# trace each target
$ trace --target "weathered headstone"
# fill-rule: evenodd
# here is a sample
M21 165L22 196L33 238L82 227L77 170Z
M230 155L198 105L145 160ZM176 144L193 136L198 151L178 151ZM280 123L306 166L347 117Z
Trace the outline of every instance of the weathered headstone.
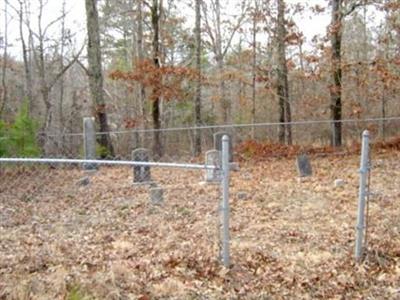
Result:
M150 195L151 203L155 205L159 205L163 204L164 200L164 192L162 188L160 187L152 187L150 190Z
M90 184L90 178L87 176L84 177L77 181L77 185L80 186L86 186Z
M93 117L87 117L83 119L84 139L84 156L85 160L95 160L96 158L96 138L95 125L95 121ZM97 166L96 164L88 163L84 163L83 166L84 170L97 170Z
M253 175L249 172L244 173L242 175L242 179L248 181L253 179Z
M298 156L297 157L297 166L300 178L301 177L307 177L312 176L312 169L310 161L307 155L303 154Z
M205 156L206 164L207 165L215 166L217 167L221 167L221 152L217 150L210 150L206 152L206 158ZM206 182L211 183L220 182L222 178L220 169L207 169L206 172Z
M250 198L250 197L249 193L248 193L244 191L239 191L237 194L237 198L240 200L246 200Z
M150 167L148 166L134 166L133 169L133 182L136 184L147 184L151 183L151 174ZM149 162L150 157L149 150L144 148L139 148L132 151L132 159L133 161L142 162Z
M236 162L231 162L229 165L231 171L238 172L240 169L239 164Z
M334 181L334 185L336 188L341 187L345 185L345 181L342 179L337 179Z
M229 138L229 162L233 162L233 149L232 144L233 146L232 138L230 134L225 132L216 132L218 133L214 133L214 149L215 149L222 152L222 140L223 136L227 135Z

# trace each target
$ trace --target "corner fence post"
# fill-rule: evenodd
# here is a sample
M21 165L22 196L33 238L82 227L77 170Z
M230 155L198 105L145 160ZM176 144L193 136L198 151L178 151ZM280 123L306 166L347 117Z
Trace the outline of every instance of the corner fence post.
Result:
M357 262L360 262L363 252L363 241L365 226L365 212L366 190L367 177L369 170L369 143L370 135L368 130L365 130L363 133L361 154L360 171L359 197L358 210L356 230L355 258Z
M230 170L229 161L229 151L230 153L229 144L229 137L225 134L222 139L222 183L221 181L222 189L222 250L222 262L225 267L228 268L230 264L230 245L229 222L229 216L230 212L229 203L229 186L230 178L229 174Z

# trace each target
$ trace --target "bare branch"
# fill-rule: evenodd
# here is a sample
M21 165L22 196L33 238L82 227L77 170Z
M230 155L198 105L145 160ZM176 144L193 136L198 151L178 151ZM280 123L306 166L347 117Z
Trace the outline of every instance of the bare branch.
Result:
M62 70L57 74L53 80L49 85L49 89L51 89L54 85L64 74L74 63L78 62L79 65L79 58L84 48L86 43L85 44L84 42L80 50L79 51L68 64L64 66Z
M225 48L222 53L222 57L224 57L226 54L231 45L233 38L237 31L240 27L241 26L243 21L245 18L245 12L243 12L238 21L236 25L232 30L231 34L229 38Z
M374 4L374 2L373 0L369 1L363 0L359 0L361 1L353 2L351 5L347 10L342 13L342 18L343 18L349 15L354 12L357 8L368 5L370 5Z
M87 76L88 76L90 75L89 70L85 67L87 66L84 66L82 62L78 59L77 61L76 59L76 63L83 69Z
M64 12L64 13L46 25L44 29L43 30L43 36L45 36L47 32L48 29L53 25L61 20L67 16L69 12Z
M203 18L205 22L206 26L206 31L210 38L212 43L213 51L215 53L217 53L216 45L216 41L213 33L210 26L207 11L207 9L204 3L205 2L202 2Z

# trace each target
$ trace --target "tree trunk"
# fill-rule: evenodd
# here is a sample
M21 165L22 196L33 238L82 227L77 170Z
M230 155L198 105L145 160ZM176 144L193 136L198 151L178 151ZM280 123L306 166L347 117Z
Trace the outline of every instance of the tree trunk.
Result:
M45 56L45 38L42 27L42 22L44 6L43 0L39 0L38 27L38 31L36 35L38 42L37 48L35 46L32 33L33 31L28 22L28 29L30 33L31 43L32 48L34 49L33 52L34 61L37 69L41 97L45 107L44 117L44 121L42 126L42 130L45 134L43 137L42 145L44 148L45 153L47 153L49 149L48 148L49 139L47 135L49 129L51 124L52 118L52 103L50 100L50 95L51 89L47 83L47 78Z
M381 116L382 120L380 126L380 133L382 140L385 140L386 138L386 124L385 120L386 116L386 100L385 87L384 87L381 98Z
M303 47L303 44L304 42L302 38L298 45L299 47L299 59L301 71L301 81L302 93L305 93L305 87L306 89L305 82L304 78L305 76L304 57Z
M47 85L46 78L46 74L44 56L44 47L43 42L44 38L41 33L41 29L39 25L39 43L38 52L39 50L38 57L39 55L38 62L38 70L40 85L40 94L41 92L43 102L45 106L44 121L44 125L43 129L46 133L50 127L51 122L52 118L52 104L50 101L50 91Z
M331 38L332 53L331 58L331 72L333 84L330 89L330 99L331 103L330 107L331 111L332 127L332 134L331 145L334 147L338 147L342 146L342 103L341 99L342 87L342 77L341 56L342 34L342 0L332 0L332 5Z
M45 55L44 51L45 51L44 41L45 39L42 28L42 23L43 11L44 7L43 0L39 0L38 28L38 32L37 36L38 38L38 47L34 51L34 55L39 77L40 91L42 98L42 100L45 106L45 110L43 130L46 134L50 127L52 119L52 104L50 100L50 89L47 84L46 79L46 74ZM44 146L48 141L46 135L45 137ZM47 147L45 147L45 151L47 151ZM30 27L28 31L31 31Z
M227 22L221 20L221 7L220 0L213 0L211 1L202 1L203 9L203 17L205 24L205 29L211 41L212 50L216 60L219 77L219 99L222 115L223 123L227 124L231 117L231 104L226 95L226 86L224 76L224 59L231 45L235 34L241 27L243 21L247 14L247 1L241 1L241 11L236 19L237 23L233 25L231 30L226 32L230 36L226 39L223 39L223 26ZM212 10L212 22L209 21L206 2L209 2ZM213 102L211 102L212 107L213 109Z
M60 79L60 90L59 99L58 112L59 116L60 128L59 133L60 131L61 135L59 142L59 148L62 152L65 147L65 137L64 133L65 129L65 121L63 111L65 91L65 85L64 78L63 75ZM64 17L63 17L61 25L61 35L60 58L60 64L59 73L60 71L61 73L64 68L64 58L65 52L64 54L65 37L66 39L65 32L65 17ZM63 0L62 7L62 15L65 16L66 12L65 5L66 5L65 0Z
M277 94L279 98L279 121L282 123L286 123L285 125L281 124L279 131L279 141L282 143L286 142L288 145L292 145L291 117L291 109L289 99L288 74L286 55L286 51L285 40L286 36L285 19L285 5L284 0L278 0L278 12L277 29L278 51L278 63Z
M202 73L201 66L201 15L200 6L201 8L200 0L196 0L195 6L196 20L195 28L196 48L196 69L198 76L196 84L195 99L195 123L196 127L202 126L201 125L201 71ZM194 147L194 153L197 157L202 152L201 145L201 130L196 128L195 132Z
M7 102L7 90L6 77L7 73L8 49L8 14L7 7L8 9L8 4L9 3L5 2L4 15L4 49L3 54L2 75L2 94L0 108L0 118L1 118Z
M385 119L387 115L386 110L387 112L386 105L388 99L386 91L387 91L388 87L387 82L385 78L382 78L382 91L380 107L381 115L382 121L381 119L380 126L380 135L382 140L386 140L386 124ZM385 39L387 39L382 55L384 59L384 65L386 69L389 69L390 51L390 42L392 39L391 33L391 29L389 24L390 20L390 15L388 10L386 8L385 13L385 20L387 23L384 35Z
M161 129L160 101L159 89L158 84L161 80L161 78L158 78L155 83L155 86L153 87L152 104L152 113L154 134L153 147L153 154L159 158L162 157L163 153L160 128ZM158 0L153 0L151 11L151 20L153 31L153 39L152 43L153 49L153 62L156 68L160 68L160 53L159 30L159 25L160 13Z
M18 13L19 23L19 32L21 43L24 68L25 81L24 90L24 96L29 104L29 108L28 112L30 116L34 106L33 101L33 88L31 71L29 55L29 51L27 46L23 32L24 20L23 16L24 10L23 1L19 1L20 5Z
M252 99L251 116L251 120L253 124L256 122L256 78L257 48L257 26L259 13L258 0L254 0L254 5L255 3L253 19L252 38ZM255 128L256 127L252 126L251 136L254 141L255 138Z
M216 58L218 70L220 78L219 85L220 101L222 110L223 120L223 124L227 124L229 118L230 104L226 97L226 88L225 81L223 77L224 67L224 56L222 46L221 18L221 6L219 0L215 0L216 27Z
M220 100L222 112L223 122L223 124L227 124L229 119L230 109L230 104L226 96L226 86L225 81L223 77L224 69L224 62L222 56L219 55L217 59L218 72L220 76L219 87Z
M361 64L362 70L362 76L361 80L364 80L364 89L361 89L360 92L363 93L363 97L359 97L363 99L364 109L365 113L369 113L370 109L369 107L368 90L369 85L368 80L368 60L369 56L368 45L368 33L367 35L368 30L367 21L368 23L367 14L367 7L365 4L363 7L363 46L362 55L363 63ZM364 117L369 117L368 115L364 115ZM365 3L366 0L364 0Z
M143 38L143 0L138 0L138 10L137 23L138 21L137 28L138 29L137 36L137 45L138 63L143 63L144 59ZM145 106L146 97L146 93L145 86L141 83L139 83L139 96L141 116L142 120L142 129L146 129L147 127L146 104ZM141 141L142 147L145 147L145 134L146 133L142 132L141 137Z
M87 20L88 44L87 48L88 52L89 76L89 82L92 100L96 107L96 112L102 134L99 141L102 147L107 150L107 154L102 151L102 158L104 158L108 155L114 157L114 151L109 134L109 129L106 111L106 106L104 96L103 86L102 63L100 48L100 37L98 15L96 4L97 0L85 0Z

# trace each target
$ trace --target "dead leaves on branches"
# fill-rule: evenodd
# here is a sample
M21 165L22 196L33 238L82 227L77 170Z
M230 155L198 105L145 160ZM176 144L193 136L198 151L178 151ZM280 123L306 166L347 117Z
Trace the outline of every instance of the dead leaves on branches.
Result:
M149 60L145 60L138 63L133 71L128 71L114 70L109 76L111 79L124 81L129 83L136 82L141 84L147 88L152 88L152 101L161 97L167 100L178 99L184 98L185 88L185 83L197 80L202 80L199 74L193 69L185 67L169 66L163 66L159 67L157 66Z

